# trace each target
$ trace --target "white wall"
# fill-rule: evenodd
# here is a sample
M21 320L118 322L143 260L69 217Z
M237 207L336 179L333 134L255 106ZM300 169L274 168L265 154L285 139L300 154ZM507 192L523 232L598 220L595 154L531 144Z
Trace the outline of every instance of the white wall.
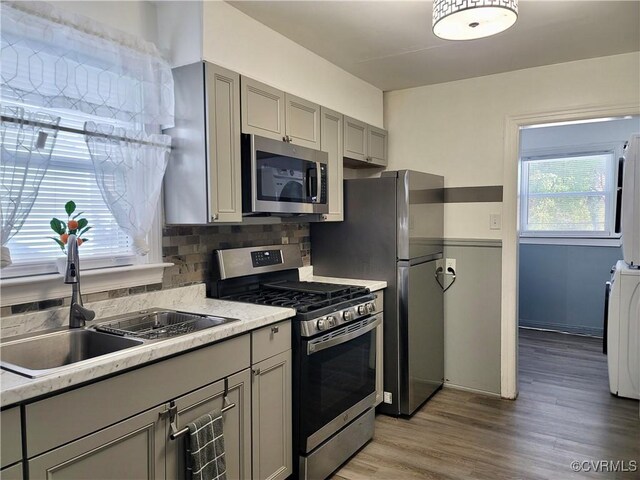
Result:
M383 125L383 94L381 90L357 78L222 1L149 2L145 1L54 1L56 5L156 43L165 54L179 47L181 56L191 62L202 58L309 100L379 127ZM168 21L177 28L167 27Z
M359 79L248 16L225 2L204 2L204 33L203 50L204 58L215 63L314 102L375 125L382 126L383 118L383 98L381 90Z
M389 169L410 168L444 175L446 187L494 185L503 185L503 168L505 120L507 116L541 112L549 112L600 104L620 104L640 101L640 52L559 64L458 81L385 93L385 125L389 132ZM485 203L447 204L445 214L445 238L501 238L501 231L489 230L489 213L500 213L501 204Z
M157 42L157 30L156 9L155 5L147 1L56 1L50 2L56 6L88 17L112 27L143 38L148 41Z

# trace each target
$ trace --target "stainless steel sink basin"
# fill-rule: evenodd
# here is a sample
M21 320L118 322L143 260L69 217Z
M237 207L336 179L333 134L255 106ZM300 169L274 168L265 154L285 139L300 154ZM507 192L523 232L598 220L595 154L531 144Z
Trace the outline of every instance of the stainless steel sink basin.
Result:
M51 373L57 369L90 359L119 351L142 344L141 340L117 336L86 329L71 329L8 342L0 345L0 366L4 369L33 378Z
M238 320L237 319L198 314L156 308L140 312L115 317L110 321L104 322L95 326L96 330L119 335L150 340L169 338L206 329L214 327Z

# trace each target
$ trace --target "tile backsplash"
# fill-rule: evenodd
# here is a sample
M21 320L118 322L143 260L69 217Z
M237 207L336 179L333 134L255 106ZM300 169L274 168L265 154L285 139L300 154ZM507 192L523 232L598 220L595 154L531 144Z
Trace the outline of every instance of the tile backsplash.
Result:
M170 288L192 285L205 282L211 272L213 259L212 251L218 249L246 247L276 244L299 244L305 266L310 264L310 231L308 223L284 223L268 225L199 226L168 226L163 229L162 248L163 261L175 264L165 270L162 284L146 285L83 295L84 302L92 302ZM16 314L43 310L68 305L71 297L63 298L2 307L0 316L5 317Z

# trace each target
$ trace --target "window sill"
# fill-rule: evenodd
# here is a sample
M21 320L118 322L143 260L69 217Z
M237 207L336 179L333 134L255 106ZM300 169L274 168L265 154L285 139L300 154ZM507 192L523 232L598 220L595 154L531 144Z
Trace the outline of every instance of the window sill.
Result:
M164 269L174 265L170 263L157 263L89 270L81 272L82 286L82 294L87 294L105 291L159 283L162 282ZM48 274L35 276L1 279L0 286L2 291L1 306L5 306L68 297L71 292L71 286L63 283L63 274Z
M622 243L620 238L603 237L599 238L595 237L590 238L572 237L551 237L529 236L520 236L519 241L520 244L558 245L579 246L606 247L620 247Z

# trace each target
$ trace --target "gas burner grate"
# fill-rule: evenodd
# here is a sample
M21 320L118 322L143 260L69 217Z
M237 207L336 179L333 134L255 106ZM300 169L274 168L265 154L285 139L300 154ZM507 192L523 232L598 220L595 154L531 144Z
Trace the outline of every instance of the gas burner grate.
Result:
M361 297L370 293L366 287L349 286L311 282L283 282L260 285L259 290L223 297L228 300L291 308L295 308L298 313L307 313Z

